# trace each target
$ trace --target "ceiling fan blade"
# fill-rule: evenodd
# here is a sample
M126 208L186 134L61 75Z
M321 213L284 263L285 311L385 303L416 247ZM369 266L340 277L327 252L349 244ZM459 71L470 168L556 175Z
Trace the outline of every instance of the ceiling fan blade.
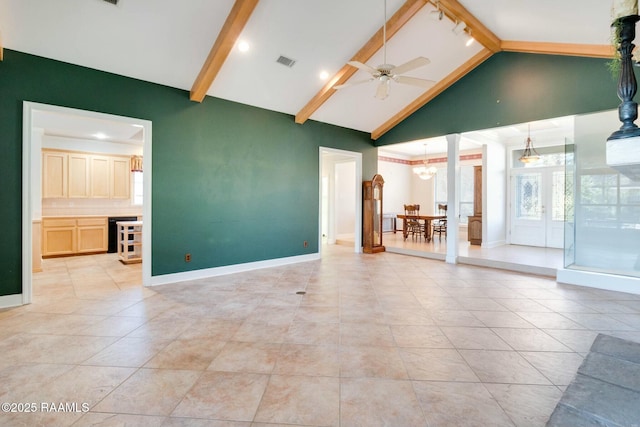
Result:
M348 64L352 66L360 69L374 75L380 72L376 69L372 67L362 63L358 61L349 61Z
M392 74L403 74L405 73L426 65L430 63L430 59L423 57L418 57L394 68L393 67Z
M406 76L395 76L394 79L397 83L406 84L425 88L430 87L436 82L431 80L424 79Z
M369 79L357 80L359 81L349 82L344 84L338 85L333 86L334 89L341 89L346 87L353 86L360 84L369 82L374 80L374 78L367 78Z
M377 88L375 96L378 99L383 100L387 98L389 91L389 80L385 80L387 79L381 81Z

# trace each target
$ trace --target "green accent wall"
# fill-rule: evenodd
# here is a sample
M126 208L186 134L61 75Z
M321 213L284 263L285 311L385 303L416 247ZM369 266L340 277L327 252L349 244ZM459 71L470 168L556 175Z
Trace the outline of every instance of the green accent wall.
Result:
M200 104L190 101L188 91L168 87L5 49L4 61L0 63L0 142L3 154L0 158L0 220L3 225L3 243L0 247L0 296L21 293L22 102L29 101L144 119L152 121L152 276L314 253L318 251L319 195L319 146L363 152L363 175L366 180L377 171L377 152L368 134L312 121L299 126L291 116L210 97ZM191 252L192 262L185 264L183 255ZM302 245L305 240L309 242L307 249Z
M538 120L617 108L620 102L617 96L617 81L608 70L605 59L503 52L494 55L449 88L377 140L375 144L380 146L419 139L490 128Z

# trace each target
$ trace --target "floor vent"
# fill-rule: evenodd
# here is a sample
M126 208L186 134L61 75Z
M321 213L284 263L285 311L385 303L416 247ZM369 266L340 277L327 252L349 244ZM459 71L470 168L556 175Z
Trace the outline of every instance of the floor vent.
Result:
M114 5L118 5L117 4L119 0L102 0L108 3L110 3Z
M291 68L295 63L296 61L292 59L281 55L277 60L276 62Z

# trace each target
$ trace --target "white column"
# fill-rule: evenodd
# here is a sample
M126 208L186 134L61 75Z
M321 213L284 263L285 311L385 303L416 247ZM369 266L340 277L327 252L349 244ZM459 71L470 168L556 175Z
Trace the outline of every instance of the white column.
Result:
M458 208L459 204L460 174L459 148L460 134L451 134L446 136L447 142L447 151L448 155L447 162L447 231L446 235L447 247L445 262L453 264L457 263L459 251L459 215Z

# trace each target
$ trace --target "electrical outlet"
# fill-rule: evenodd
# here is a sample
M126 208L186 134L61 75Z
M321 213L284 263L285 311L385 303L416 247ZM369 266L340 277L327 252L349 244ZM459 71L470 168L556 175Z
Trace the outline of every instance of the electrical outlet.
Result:
M303 243L303 245L306 249L308 246L308 241L305 240Z
M191 262L191 255L190 253L186 253L184 257L186 263L187 262Z

